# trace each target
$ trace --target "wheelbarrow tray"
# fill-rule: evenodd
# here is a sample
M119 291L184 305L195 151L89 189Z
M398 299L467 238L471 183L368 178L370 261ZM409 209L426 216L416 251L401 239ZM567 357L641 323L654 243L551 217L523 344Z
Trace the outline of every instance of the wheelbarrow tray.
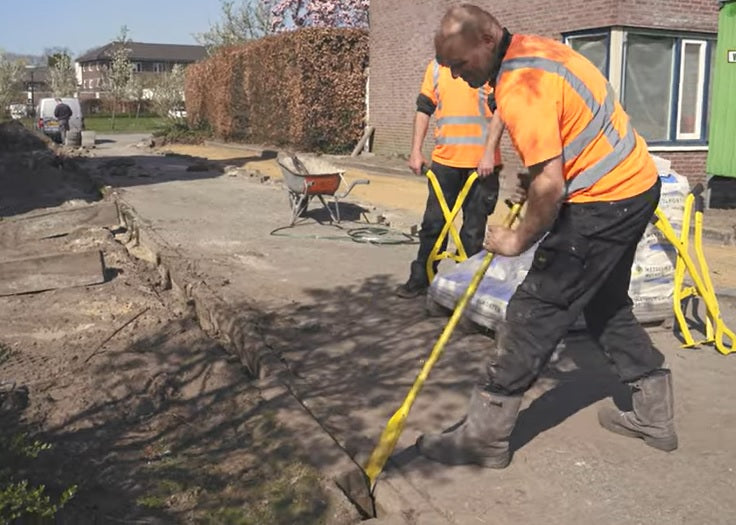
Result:
M368 179L353 180L341 194L336 193L342 183L347 184L344 177L344 171L320 158L309 156L294 159L291 155L279 155L277 160L281 170L288 195L292 213L290 225L293 226L297 219L305 214L310 201L316 196L328 212L333 222L340 223L339 200L348 196L356 185L370 184ZM325 200L325 196L331 196L334 201L334 212Z
M298 171L294 165L292 158L285 156L278 158L278 162L281 169L284 180L288 189L294 193L312 195L334 195L337 191L342 181L342 176L344 172L327 162L317 158L301 157L299 159L307 170L308 174L303 174Z

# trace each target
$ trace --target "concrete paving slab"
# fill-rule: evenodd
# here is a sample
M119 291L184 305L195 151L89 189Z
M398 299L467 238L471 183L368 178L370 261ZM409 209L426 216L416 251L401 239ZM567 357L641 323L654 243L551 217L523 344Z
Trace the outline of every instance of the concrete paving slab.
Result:
M120 224L117 207L114 201L105 201L88 206L84 206L41 214L37 214L29 217L4 221L0 224L0 247L7 248L14 248L24 241L48 238L67 234L81 227L93 227L114 228Z
M492 471L468 467L442 467L418 457L412 445L419 433L446 429L463 415L469 392L479 375L490 340L478 334L454 337L416 402L398 446L374 493L379 514L415 523L567 524L572 523L731 523L736 504L730 496L736 487L736 453L731 446L736 426L736 410L726 397L736 376L731 360L708 348L686 351L669 332L658 330L650 334L674 369L677 422L682 447L670 455L600 429L595 410L613 397L621 404L627 395L596 345L584 338L571 339L562 355L546 371L527 397L512 439L515 458L508 470ZM274 237L269 233L284 222L288 209L282 189L228 176L180 179L172 174L142 185L127 184L120 197L141 217L141 227L156 235L167 258L180 261L180 286L191 290L203 285L233 311L253 312L242 331L287 368L294 395L341 447L360 462L371 450L389 417L401 402L443 326L443 319L426 317L422 302L395 299L392 290L403 279L415 246L368 246L350 242ZM736 305L724 300L722 307L729 323L736 321Z
M83 286L103 283L105 279L102 253L98 250L76 253L64 253L11 261L0 262L0 296L28 293L77 286Z

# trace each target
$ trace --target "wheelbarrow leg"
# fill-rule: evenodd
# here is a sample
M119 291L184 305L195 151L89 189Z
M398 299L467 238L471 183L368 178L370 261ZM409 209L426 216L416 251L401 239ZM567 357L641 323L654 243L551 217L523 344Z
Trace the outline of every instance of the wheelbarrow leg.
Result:
M289 192L289 195L291 207L291 217L290 226L293 226L301 214L305 212L307 207L308 207L309 195L305 193L298 194L293 192Z
M322 195L318 194L318 198L319 198L323 205L327 210L331 218L334 222L338 223L340 222L339 215L339 209L336 203L337 217L335 215L332 211Z
M341 221L339 204L339 200L336 194L334 197L335 209L335 211L338 223Z

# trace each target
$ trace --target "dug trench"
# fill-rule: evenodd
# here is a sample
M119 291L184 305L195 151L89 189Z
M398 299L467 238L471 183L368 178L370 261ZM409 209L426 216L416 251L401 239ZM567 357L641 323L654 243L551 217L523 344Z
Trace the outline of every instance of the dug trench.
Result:
M4 186L0 225L0 266L19 286L0 293L0 449L3 490L26 479L29 487L42 487L53 503L66 491L72 497L56 514L55 523L321 523L344 524L357 522L363 517L314 463L282 419L299 419L301 409L288 391L258 381L239 360L201 328L196 303L185 300L157 266L140 257L140 245L122 223L113 200L102 198L89 175L72 157L19 128L2 128L3 141L10 132L22 146L0 154L0 177ZM99 253L98 266L83 271L73 266L81 255ZM38 274L30 281L22 271L25 266ZM39 446L38 455L25 453ZM9 512L7 500L0 512ZM53 256L56 266L46 264Z

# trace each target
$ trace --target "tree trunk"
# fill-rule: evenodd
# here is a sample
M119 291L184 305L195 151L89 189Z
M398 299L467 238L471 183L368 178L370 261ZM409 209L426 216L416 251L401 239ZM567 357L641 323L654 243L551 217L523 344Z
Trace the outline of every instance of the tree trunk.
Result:
M140 98L137 102L136 117L136 121L138 120L140 112L141 104Z
M114 131L115 129L115 120L116 106L117 104L115 100L113 100L112 111L112 117L111 130Z

